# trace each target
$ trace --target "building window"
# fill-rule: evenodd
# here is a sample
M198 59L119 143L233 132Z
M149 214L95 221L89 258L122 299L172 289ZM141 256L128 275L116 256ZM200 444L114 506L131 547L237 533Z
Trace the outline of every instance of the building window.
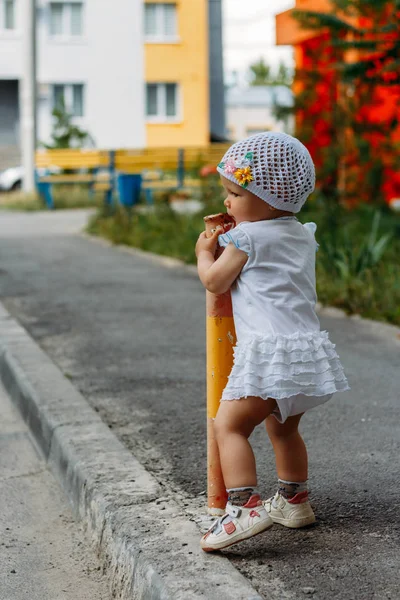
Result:
M176 117L177 113L176 90L177 87L176 84L165 84L165 99L166 117Z
M178 87L176 83L149 83L146 87L146 113L149 120L176 120L178 117Z
M177 38L177 15L176 4L170 3L145 3L145 33L146 41L160 42L173 40L174 42Z
M50 34L54 36L55 35L63 35L63 15L64 9L63 11L64 6L63 4L55 3L50 3Z
M158 84L147 84L147 116L158 116Z
M53 109L62 110L66 109L65 96L65 86L61 85L54 85L53 88Z
M53 87L53 109L63 109L68 113L75 117L84 117L84 88L83 84L74 84L70 85L56 84Z
M83 94L83 84L76 84L72 86L72 114L76 117L84 117Z
M2 21L3 25L3 29L8 30L13 30L16 28L15 17L15 0L3 0L2 7L1 5L2 11L2 19L0 19L0 23Z
M83 4L80 2L50 2L50 36L58 36L75 37L82 36L83 32Z

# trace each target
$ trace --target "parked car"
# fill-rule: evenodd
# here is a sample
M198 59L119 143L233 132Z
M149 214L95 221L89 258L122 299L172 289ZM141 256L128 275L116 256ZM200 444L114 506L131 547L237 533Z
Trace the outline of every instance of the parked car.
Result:
M23 176L24 170L22 166L8 168L0 173L0 191L6 192L18 190L22 187Z
M22 187L24 173L24 169L21 165L17 167L13 167L3 170L0 174L0 192L6 192L15 191L21 189ZM37 173L41 176L48 174L58 174L63 171L57 166L46 168L37 169Z

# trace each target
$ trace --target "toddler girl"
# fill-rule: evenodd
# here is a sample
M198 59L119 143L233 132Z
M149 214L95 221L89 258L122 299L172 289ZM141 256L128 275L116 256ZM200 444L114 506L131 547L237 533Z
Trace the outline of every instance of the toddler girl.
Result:
M327 331L321 331L315 308L317 298L315 288L315 255L318 245L314 237L316 227L314 223L301 224L296 217L315 185L315 170L310 154L301 142L287 134L268 132L255 135L235 144L228 150L218 168L226 195L224 205L236 224L235 228L223 234L218 229L209 240L202 232L196 246L199 276L205 288L216 295L231 290L237 342L234 352L234 364L214 423L224 481L228 494L226 514L217 520L200 541L204 551L218 550L253 536L271 527L274 522L288 527L297 528L314 523L315 517L308 499L307 482L307 452L298 428L301 417L307 410L328 401L334 393L350 389L341 364ZM257 479L254 455L248 439L254 428L264 421L274 450L279 483L276 495L263 503L257 490ZM218 243L225 249L219 258L215 258Z

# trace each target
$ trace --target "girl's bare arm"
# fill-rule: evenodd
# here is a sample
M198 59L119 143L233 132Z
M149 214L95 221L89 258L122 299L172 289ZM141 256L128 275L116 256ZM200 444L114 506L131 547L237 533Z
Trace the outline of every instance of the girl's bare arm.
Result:
M215 249L208 247L200 247L197 252L199 277L205 288L209 291L215 294L221 294L229 290L232 284L238 276L248 259L247 254L230 243L222 253L220 257L215 260Z

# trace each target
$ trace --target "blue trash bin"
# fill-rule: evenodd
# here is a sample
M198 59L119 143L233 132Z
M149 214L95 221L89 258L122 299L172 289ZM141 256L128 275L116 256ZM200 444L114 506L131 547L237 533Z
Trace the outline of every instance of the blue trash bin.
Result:
M142 176L139 174L119 174L117 178L117 183L119 199L120 203L125 206L132 206L138 203L140 196L142 180Z

